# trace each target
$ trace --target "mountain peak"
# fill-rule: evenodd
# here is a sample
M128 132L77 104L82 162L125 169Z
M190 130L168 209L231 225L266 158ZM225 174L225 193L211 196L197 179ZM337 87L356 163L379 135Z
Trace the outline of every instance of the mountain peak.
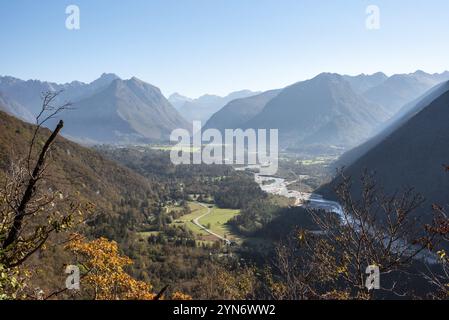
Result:
M175 101L192 101L192 99L177 92L171 94L168 99L170 102Z
M346 82L344 77L342 75L335 73L322 73L309 80L306 80L306 82L313 83L324 83L322 82L329 83L341 83Z
M140 83L144 83L144 81L134 76L133 77L129 79L129 81L134 82Z
M172 94L171 94L169 98L186 98L188 97L184 96L181 94L177 92L176 92Z
M110 84L116 80L120 79L118 76L112 73L103 73L99 78L91 82L90 85L95 88L99 88L108 86Z
M112 80L120 79L116 74L112 73L102 73L102 74L99 79L114 79Z
M341 79L343 78L340 74L327 72L325 72L318 74L314 79Z
M156 93L162 95L160 88L157 87L140 79L136 77L132 77L131 79L123 81L130 87L142 89L148 92L158 92Z
M350 147L367 138L372 129L386 119L387 115L382 109L364 99L352 89L350 84L343 76L333 73L322 73L312 79L294 84L284 89L267 103L263 110L246 124L245 128L259 128L264 129L271 128L278 129L283 144L287 147L301 147L315 145Z
M371 76L376 77L388 78L387 77L387 75L383 72L379 72L381 71L377 72L371 75Z
M429 76L431 75L422 70L418 70L414 72L413 75L422 76Z

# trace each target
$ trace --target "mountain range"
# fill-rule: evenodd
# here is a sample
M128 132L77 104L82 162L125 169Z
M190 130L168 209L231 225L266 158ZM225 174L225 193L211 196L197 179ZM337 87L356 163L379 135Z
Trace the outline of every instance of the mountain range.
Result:
M382 73L377 73L370 75L362 74L357 76L353 76L324 73L310 80L299 82L278 91L272 91L251 97L237 100L231 102L211 117L204 127L221 129L226 128L270 128L279 129L280 143L285 147L300 149L310 146L340 147L346 149L356 146L381 130L385 125L386 121L396 116L397 112L405 112L410 105L408 103L416 99L435 85L449 79L449 72L438 74L428 74L418 70L416 73L396 75L389 77Z
M254 92L246 90L231 93L225 97L207 94L194 100L176 93L166 99L158 88L135 78L123 80L113 73L105 74L91 83L75 81L64 84L34 80L26 81L7 76L0 78L0 109L28 122L34 122L33 115L37 114L41 107L43 92L52 91L61 92L54 104L61 104L67 101L73 102L73 109L61 115L66 122L65 136L79 142L94 144L120 144L158 142L168 142L170 132L177 128L190 129L192 120L200 120L205 128L230 129L243 128L270 128L279 129L281 146L296 149L309 146L339 147L347 149L360 144L379 132L399 115L406 113L412 102L436 85L449 79L449 72L430 74L420 71L409 74L400 74L389 77L381 72L370 75L364 74L353 76L324 73L312 79L298 82L282 89L263 92Z
M300 146L316 144L351 146L368 137L373 129L387 119L388 115L383 107L370 102L354 92L350 85L341 75L324 73L310 80L299 82L284 89L275 97L267 103L263 110L246 124L246 128L268 128L279 129L280 140L284 145L293 146Z
M398 115L384 130L361 146L349 152L343 156L339 163L347 165L343 173L353 179L353 190L361 190L360 177L365 170L375 174L375 179L379 187L383 189L388 195L406 188L413 187L414 191L422 195L427 201L415 212L428 222L431 217L431 204L445 205L447 201L447 191L449 187L449 177L444 170L444 165L449 164L449 150L446 145L449 140L449 128L447 124L449 119L449 82L438 85L409 106L407 110ZM336 177L331 183L321 188L319 192L330 198L335 197L333 191L340 181L340 177ZM360 197L361 192L354 192L355 198Z
M243 128L248 121L252 119L263 110L267 103L279 94L282 90L273 90L265 92L250 97L233 100L227 104L209 119L203 129L211 129L213 128L222 131L226 129L232 129Z
M444 81L449 80L449 72L445 72L440 74L429 74L419 70L414 73L408 74L402 74L394 75L386 79L378 85L368 89L362 94L366 99L383 106L389 111L390 115L394 115L397 111L407 103L417 98L434 86Z
M190 98L182 95L178 93L173 93L173 94L169 96L168 100L175 108L175 109L179 111L183 105L187 102L190 102L194 100Z
M248 97L253 96L260 92L253 92L249 90L240 90L242 91L233 92L228 95L224 97L213 95L208 94L200 97L196 99L181 98L182 103L178 102L182 96L178 95L173 96L173 95L169 98L172 102L179 106L178 109L181 115L190 122L194 121L201 121L203 126L211 116L218 111L228 103L234 100Z
M114 144L159 141L168 141L170 132L177 128L189 128L188 124L179 114L163 95L159 89L136 78L124 80L113 74L103 74L100 78L88 84L79 82L74 82L66 84L58 84L33 80L25 81L10 77L0 78L0 93L9 100L3 99L4 110L28 122L31 114L37 115L42 105L42 93L50 91L61 92L54 102L55 105L69 101L73 104L71 109L58 116L64 118L66 124L65 135L73 140L86 143L103 143ZM24 109L30 111L25 114Z

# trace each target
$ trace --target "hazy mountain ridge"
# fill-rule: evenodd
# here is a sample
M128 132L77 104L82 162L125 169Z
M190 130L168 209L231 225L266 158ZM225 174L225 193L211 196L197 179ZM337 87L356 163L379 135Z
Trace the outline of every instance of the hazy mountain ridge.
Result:
M189 121L201 121L203 125L208 121L211 116L222 108L227 104L233 100L238 99L244 98L256 95L260 92L253 92L249 90L240 90L242 91L233 92L226 96L222 97L215 95L206 94L196 99L190 101L186 101L179 109L179 111L183 117Z
M25 81L10 77L0 78L0 89L8 98L19 99L16 106L9 103L8 112L30 122L28 118L21 117L17 105L25 106L34 115L39 112L42 102L42 93L48 91L61 92L54 104L60 104L70 101L73 105L71 111L65 111L62 116L66 121L65 135L73 140L88 143L129 143L155 141L168 141L170 132L176 128L188 128L187 122L183 119L162 94L159 89L136 78L128 80L122 80L114 74L103 74L100 78L88 84L77 82L59 85L54 83L33 80ZM50 121L49 125L55 123Z
M168 101L178 110L187 102L191 102L193 99L190 98L182 95L178 93L173 93L173 94L169 96Z
M356 76L344 75L344 79L350 83L351 87L356 93L361 94L365 93L366 91L379 85L388 79L388 76L381 72L379 72L371 75L361 74Z
M390 118L398 112L406 112L409 102L416 99L436 84L449 79L449 72L430 74L420 71L409 74L400 74L389 77L380 72L371 75L363 74L353 76L324 73L312 79L296 83L279 91L273 90L261 93L245 90L234 92L225 97L213 95L204 95L194 100L176 93L165 99L158 88L133 78L127 82L114 74L104 74L98 79L87 84L78 81L62 84L33 80L24 81L13 77L0 77L0 94L3 110L24 120L33 122L32 114L37 114L41 106L41 93L47 91L61 91L55 105L70 101L74 103L75 110L66 113L67 125L66 136L74 140L89 143L128 143L156 141L168 141L169 133L176 128L191 128L187 121L199 120L207 128L280 128L281 144L295 147L312 144L351 147L371 137ZM121 86L108 90L115 81L124 81Z
M376 143L369 145L362 155L344 170L346 176L352 177L354 190L360 190L360 177L365 169L376 173L375 177L378 185L388 193L392 193L411 187L426 198L426 203L415 213L428 221L431 215L431 207L433 203L443 205L447 203L447 191L449 187L449 177L445 174L443 166L449 162L449 150L446 145L449 140L449 128L447 124L449 119L449 84L447 83L437 88L415 105L415 110L411 110L409 114L404 117L402 122L394 130L388 129L386 133L379 137L374 138ZM332 190L340 181L338 176L333 182L321 188L319 192L331 198L335 197ZM356 198L361 192L353 194Z
M429 74L419 70L410 74L397 74L390 77L380 84L366 91L363 95L366 99L383 106L392 116L402 107L409 102L414 100L439 83L449 80L449 72L446 71L442 73Z
M276 128L280 130L281 144L295 148L307 145L340 146L346 148L355 146L381 130L388 124L387 120L393 118L391 122L398 118L398 114L406 113L408 108L412 107L410 103L438 83L442 82L449 76L449 72L430 74L420 71L409 74L400 74L389 77L381 72L370 74L362 74L354 76L324 73L310 80L298 82L284 89L269 99L264 99L264 94L233 101L214 114L204 128L216 128L222 130L226 128Z
M20 119L28 122L32 122L34 121L34 117L32 113L26 108L17 102L9 98L4 96L0 93L0 110L5 112Z
M66 134L81 141L107 143L123 143L168 141L172 130L178 128L188 128L188 124L165 98L157 87L148 84L136 78L128 80L116 79L106 88L87 98L73 104L75 110L66 112L64 116L66 124Z
M419 112L429 105L436 99L449 90L449 82L444 82L431 89L419 98L416 100L409 103L403 107L401 109L397 114L380 127L378 133L360 145L342 155L334 165L336 168L349 166L359 158L381 142L402 125Z
M88 84L77 81L73 81L69 83L61 84L37 80L23 80L16 78L7 76L5 77L0 77L0 93L15 101L28 109L33 114L37 114L40 110L42 103L42 94L49 91L54 92L61 92L54 103L75 102L85 97L93 94L97 91L106 87L115 80L120 78L116 75L103 73L101 77Z
M268 102L279 94L282 90L272 90L250 97L233 100L213 115L208 121L204 127L205 130L210 128L217 129L221 131L225 129L233 129L242 128L245 124L262 111L265 106Z
M382 107L367 101L361 96L354 92L349 83L342 76L335 74L323 73L312 79L294 84L284 89L266 105L262 111L245 125L249 128L268 128L279 129L280 140L290 145L323 144L332 144L348 146L356 144L368 136L375 127L387 119L388 115Z

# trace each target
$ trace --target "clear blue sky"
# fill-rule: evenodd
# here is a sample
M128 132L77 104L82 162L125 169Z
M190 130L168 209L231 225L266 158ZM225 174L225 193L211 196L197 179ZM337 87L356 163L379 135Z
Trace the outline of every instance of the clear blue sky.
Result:
M428 72L438 72L449 69L449 0L370 0L121 0L0 0L0 74L14 76L25 79L38 79L65 83L74 79L87 82L92 81L104 72L113 72L124 78L136 76L161 88L166 95L176 91L194 97L204 93L225 94L234 90L245 89L262 90L280 87L308 78L324 71L352 74L383 71L389 74L423 69ZM71 32L65 28L65 7L70 4L77 4L81 11L81 30ZM366 7L370 4L378 5L381 11L381 30L372 31L365 29Z

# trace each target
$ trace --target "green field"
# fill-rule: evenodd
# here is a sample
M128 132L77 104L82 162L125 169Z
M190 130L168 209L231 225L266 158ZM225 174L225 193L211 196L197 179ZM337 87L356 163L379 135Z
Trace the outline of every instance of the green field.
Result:
M177 219L172 223L176 225L181 224L185 224L188 229L189 229L196 234L202 236L208 235L208 233L201 229L192 222L194 219L206 213L207 209L200 205L196 203L190 201L189 205L191 209L191 213L183 216Z
M226 223L241 212L239 210L225 209L221 209L213 206L211 213L203 218L199 219L199 223L204 226L205 226L213 232L217 234L222 236L226 236L227 238L236 240L236 236L232 234L229 228Z
M324 165L328 164L336 159L336 157L315 157L317 158L309 159L297 160L297 163L301 164L305 166L320 165Z
M200 224L207 227L210 225L210 230L219 235L228 237L229 239L238 240L236 236L231 233L229 228L226 224L230 219L239 214L240 210L222 209L213 206L211 209L211 213L199 220ZM208 209L195 202L190 202L189 205L192 212L177 219L171 224L176 225L184 224L184 225L202 239L210 241L210 240L215 241L216 237L212 236L204 230L197 226L191 221L203 215L207 212Z
M211 213L198 220L199 223L209 229L213 232L219 235L238 242L241 240L231 232L230 228L226 224L228 221L240 213L240 210L225 209L221 209L211 205ZM192 222L195 219L207 213L208 209L195 202L189 202L189 206L191 210L191 213L180 217L172 222L171 225L176 226L184 225L197 236L198 244L211 244L218 240L217 238L199 227ZM151 231L149 232L139 232L138 234L143 238L147 238L151 236L156 236L161 232L157 231ZM170 211L178 209L175 207L170 207Z

